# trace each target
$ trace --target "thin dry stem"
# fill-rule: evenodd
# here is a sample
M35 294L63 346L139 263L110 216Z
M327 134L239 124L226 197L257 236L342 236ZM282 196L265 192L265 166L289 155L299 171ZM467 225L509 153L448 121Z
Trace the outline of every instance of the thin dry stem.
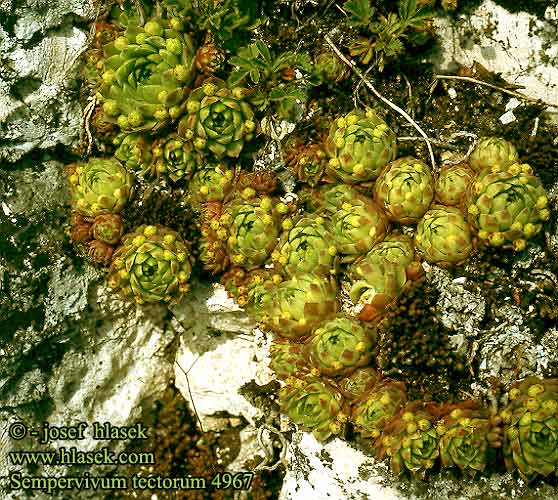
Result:
M427 145L433 170L436 170L436 163L431 143L427 135L424 131L408 113L391 101L380 94L368 79L367 80L360 70L355 65L353 62L346 58L328 36L326 34L325 40L338 57L351 68L354 73L359 77L367 88L379 99L395 111L404 117L417 131L423 138Z

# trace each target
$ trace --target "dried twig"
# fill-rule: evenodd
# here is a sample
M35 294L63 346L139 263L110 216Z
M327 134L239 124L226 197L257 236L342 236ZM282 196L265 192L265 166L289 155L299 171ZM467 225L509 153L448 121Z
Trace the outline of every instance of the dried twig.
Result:
M427 144L428 149L433 169L436 170L436 164L431 143L427 135L424 131L412 118L408 113L394 103L383 96L379 93L369 80L365 78L361 71L357 68L353 62L346 58L328 36L327 34L324 38L331 48L342 61L349 66L352 70L362 81L367 88L379 99L406 119L419 133Z
M194 403L194 399L192 394L189 381L188 374L194 366L199 359L201 357L198 355L186 372L177 360L174 360L176 364L184 374L186 379L187 387L190 398L195 415L199 423L201 431L205 432L204 428Z
M516 91L504 88L475 78L471 77L452 75L435 75L434 78L441 80L454 80L465 81L477 84L488 87L513 96L528 102L539 105L544 104L542 100L529 97Z
M255 470L262 470L273 471L281 464L285 465L287 448L287 441L281 432L269 424L265 424L259 428L257 436L258 443L266 456L265 461L255 467ZM277 435L281 444L281 451L279 459L272 465L267 465L273 460L273 442L272 444L271 434ZM270 433L270 437L267 443L264 443L263 437L263 433L266 429Z

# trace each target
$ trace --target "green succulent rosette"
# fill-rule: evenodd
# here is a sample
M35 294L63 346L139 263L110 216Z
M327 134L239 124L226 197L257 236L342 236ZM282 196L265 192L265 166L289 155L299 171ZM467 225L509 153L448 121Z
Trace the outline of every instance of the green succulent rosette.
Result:
M212 78L208 80L200 87L194 89L188 98L187 105L188 114L179 122L178 132L180 136L192 142L193 146L201 152L211 151L218 158L225 156L237 158L246 143L254 138L256 125L252 108L245 98L246 92L242 87L227 88L221 80Z
M391 304L395 302L402 292L408 280L408 263L403 261L397 263L391 256L386 256L384 252L377 252L374 247L367 254L358 258L349 266L347 273L350 283L349 295L354 304L358 305L359 319L366 321L371 320L381 313Z
M365 394L369 393L372 388L380 379L380 374L375 368L369 367L365 367L363 368L359 368L346 377L345 377L338 381L338 385L339 389L348 401L354 401L363 398Z
M116 245L120 240L124 232L124 224L121 215L117 214L102 214L95 217L90 232L94 239L98 240L110 245Z
M312 144L308 146L303 146L298 154L294 154L289 163L290 170L294 177L299 181L307 184L311 186L316 186L323 176L325 169L327 160L322 145L316 144Z
M305 430L312 432L318 441L324 441L333 436L341 434L344 429L347 417L343 411L344 407L344 401L340 392L323 380L310 376L301 379L292 377L288 380L286 385L279 390L279 398L282 412L290 418L292 422L300 426Z
M270 346L270 367L274 372L278 378L284 380L290 377L299 376L309 371L306 364L305 358L303 354L303 346L300 344L296 344L289 341L282 341L275 339Z
M248 199L236 198L224 206L223 214L220 219L220 226L227 231L227 245L230 261L234 264L249 270L260 266L267 260L277 243L281 227L281 220L288 208L282 203L278 203L268 196L250 198Z
M440 204L448 206L454 206L459 205L469 186L473 181L475 174L471 168L466 164L456 164L458 165L447 166L442 168L435 185L435 198Z
M118 146L114 154L115 158L121 161L128 170L146 177L151 177L155 175L155 166L151 150L152 142L150 138L146 135L138 132L129 134L119 134L113 142Z
M328 376L347 376L357 368L367 365L371 361L376 343L376 332L362 325L359 321L342 316L326 322L318 328L306 342L306 352L311 365L320 372Z
M434 181L429 167L423 162L411 157L404 157L392 162L384 168L376 181L374 188L375 199L386 212L389 219L405 224L411 224L416 222L422 217L429 207L434 197Z
M540 232L544 221L549 220L548 198L540 180L529 165L516 163L503 169L495 167L481 171L470 187L464 200L470 225L475 229L480 240L488 243L493 246L500 246L506 243L511 243L516 251L523 250L526 246L526 241Z
M184 179L188 180L196 169L201 160L199 155L188 142L184 141L175 134L170 135L157 140L153 145L152 149L156 172L158 176L165 176L169 178L174 182Z
M332 178L348 184L355 184L376 179L384 166L395 158L397 150L395 134L379 116L371 110L355 110L345 116L341 116L334 121L325 142L325 147L330 159L326 168L326 173Z
M407 402L406 389L404 383L386 379L380 379L376 384L359 399L353 403L351 415L351 421L354 425L356 431L364 437L378 438L382 430Z
M187 200L194 209L199 210L204 203L213 202L221 202L225 200L232 191L235 174L233 169L229 168L224 162L209 162L199 169L195 171L188 184Z
M439 205L428 210L418 224L415 240L417 251L427 262L433 263L443 266L449 266L463 262L471 255L473 248L471 230L463 214L458 208L441 206Z
M188 282L191 272L191 261L188 247L178 234L174 231L159 225L141 225L132 232L123 236L121 245L114 253L110 269L108 283L111 288L134 298L137 303L142 304L148 302L172 302L188 291Z
M360 196L350 200L346 199L332 216L329 226L330 233L339 253L346 256L345 261L352 260L355 256L366 253L376 244L383 240L388 228L388 220L383 210L370 199Z
M284 231L276 248L272 254L272 260L282 271L285 276L290 276L300 273L330 274L335 271L337 259L337 251L331 240L331 236L326 227L325 219L321 216L301 215L289 230Z
M522 477L527 480L531 480L538 476L546 477L558 474L558 379L540 379L536 377L530 377L515 385L508 393L510 402L500 414L505 425L503 449L506 466L508 470L517 469Z
M333 185L326 185L318 189L303 190L298 193L301 200L307 211L314 213L322 214L327 217L330 217L339 210L345 201L351 202L356 199L363 198L362 194L353 186L346 184L335 184Z
M186 33L181 32L182 23L172 20L156 18L149 21L142 27L135 23L128 25L125 33L104 47L104 70L98 94L101 101L104 120L118 125L121 130L128 132L146 130L156 132L180 117L184 111L190 85L195 77L194 62L194 48L191 40Z
M398 475L406 469L420 478L424 478L428 470L433 468L439 456L439 438L435 425L437 418L427 408L424 404L416 402L409 404L401 410L400 414L393 419L383 430L383 435L377 439L377 447L380 459L388 455L390 467L393 473Z
M345 63L339 59L339 57L326 47L323 47L317 54L314 59L315 72L320 75L323 80L338 83L346 79L350 76L351 72L350 68Z
M336 316L340 308L337 296L338 287L334 278L322 275L310 274L300 274L282 282L273 291L271 304L267 304L262 323L281 336L294 339L306 337L323 322Z
M69 167L69 179L71 187L72 204L74 209L82 215L90 217L108 213L118 213L122 211L134 193L133 178L116 158L91 158L86 164L74 164Z
M463 472L472 477L485 470L487 466L495 460L496 451L495 447L501 446L501 431L495 424L494 419L490 418L487 411L480 408L477 402L471 401L458 404L448 413L441 418L436 429L439 436L439 448L442 467L457 467Z
M507 167L518 162L518 154L514 145L508 141L497 137L488 137L480 140L469 157L469 165L477 172L489 168L495 167L503 170Z

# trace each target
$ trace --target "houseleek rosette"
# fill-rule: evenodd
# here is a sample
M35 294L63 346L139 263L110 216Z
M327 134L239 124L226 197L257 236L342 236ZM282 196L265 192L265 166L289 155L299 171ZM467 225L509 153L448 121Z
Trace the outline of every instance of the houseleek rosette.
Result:
M133 296L137 303L152 302L170 302L188 291L188 281L191 271L191 261L188 247L176 232L159 225L141 225L137 229L123 236L121 245L114 253L110 269L109 284L113 289L121 291L124 295Z
M201 86L192 91L187 102L188 115L181 119L178 130L180 136L191 141L196 149L202 152L210 151L219 158L225 156L238 157L246 142L254 138L256 125L251 105L245 99L246 90L237 86L232 89L227 88L224 82L217 79L209 79Z
M406 470L419 477L424 478L428 470L433 468L439 456L439 437L435 428L436 417L421 403L410 403L401 410L400 414L391 421L383 430L383 434L378 440L379 457L388 457L391 470L397 475Z
M326 322L318 328L306 342L306 351L312 366L322 373L329 376L346 376L356 369L367 364L371 361L376 341L375 331L362 325L359 321L342 316Z
M288 209L284 204L278 203L270 197L265 196L248 199L237 198L225 205L220 221L221 228L227 230L227 247L231 262L248 270L259 266L265 262L276 245L281 226L281 219Z
M188 185L187 199L194 209L200 209L202 204L209 202L222 202L232 191L235 174L233 169L229 168L225 163L209 162L204 165L196 171L194 173Z
M69 166L69 177L71 188L72 202L74 209L84 216L93 217L100 214L121 212L130 199L133 193L133 177L116 158L91 158L86 164L73 164Z
M329 274L335 270L337 251L331 240L331 236L326 227L324 217L303 215L294 222L292 228L284 232L281 237L276 249L272 254L272 260L276 263L286 276L291 276L295 274L312 272L316 274Z
M282 412L287 415L296 424L313 433L317 440L324 441L332 436L341 434L344 428L347 417L343 411L344 402L341 393L323 380L310 376L300 379L292 377L287 380L287 384L279 390L279 398Z
M338 252L350 259L355 256L366 253L377 243L383 240L388 228L387 217L382 209L370 199L363 196L359 196L352 199L346 199L332 216L329 228Z
M302 345L293 343L289 341L274 340L270 347L270 367L279 379L287 379L293 376L299 376L304 373L309 371L303 353Z
M333 318L339 310L339 304L337 296L338 287L334 278L322 275L310 274L298 274L280 283L272 293L272 302L267 306L262 322L271 329L281 336L289 338L301 338L307 336L324 321Z
M155 173L155 165L152 161L152 155L151 148L152 142L148 135L139 133L119 134L113 142L118 146L114 154L115 158L121 161L128 170L146 177L152 177Z
M493 246L500 246L506 243L512 243L515 250L523 250L526 245L526 241L536 235L542 228L543 222L549 219L548 198L540 180L529 165L516 163L504 169L495 168L482 170L470 187L465 198L465 204L468 215L468 221L477 232L479 239L487 242Z
M515 385L508 393L510 401L506 408L500 414L505 424L503 450L506 465L509 471L517 468L521 476L528 480L540 476L547 477L558 472L558 379L541 379L534 377L530 377Z
M384 168L376 181L374 188L375 198L379 205L384 209L391 220L406 224L411 224L416 222L422 217L429 207L434 197L434 181L429 168L424 162L411 157L405 157L392 162Z
M351 420L355 426L355 430L360 433L363 437L369 437L376 438L380 436L381 431L400 410L407 400L405 385L401 382L394 381L389 379L380 379L372 388L361 396L352 406Z
M184 110L188 89L194 78L194 50L192 42L188 35L182 32L183 26L178 20L152 19L141 28L136 24L128 26L125 33L104 47L104 71L98 95L103 103L102 107L104 120L115 123L124 131L138 131L143 130L158 131L180 117Z
M457 208L440 206L436 206L427 211L419 223L415 237L417 251L428 262L444 266L448 266L464 262L471 254L473 249L471 232L470 228L461 211Z
M444 467L456 467L473 478L478 472L483 472L486 468L495 458L496 448L501 446L501 432L497 425L501 420L489 416L487 411L480 408L477 402L467 401L457 405L438 422L437 432L440 437L439 446L441 462Z
M376 369L368 366L369 367L359 368L346 377L345 377L338 381L339 389L348 401L354 401L362 398L365 394L369 393L372 388L380 379L380 374Z
M329 176L344 183L351 184L359 183L376 179L384 166L395 158L397 149L394 132L387 125L373 110L355 110L344 116L337 118L332 125L325 143L326 150L330 158L326 170Z
M470 184L471 184L475 175L472 169L466 164L455 165L443 167L436 182L435 187L436 192L435 197L439 203L448 206L454 206L459 205Z
M191 144L181 139L175 134L171 134L167 136L159 139L153 144L153 158L157 175L168 177L174 182L184 179L188 180L190 178L200 162L199 154L192 148Z
M469 165L477 172L489 168L495 167L503 170L510 165L518 162L518 154L514 145L508 141L497 137L488 137L480 140L475 147L469 158Z

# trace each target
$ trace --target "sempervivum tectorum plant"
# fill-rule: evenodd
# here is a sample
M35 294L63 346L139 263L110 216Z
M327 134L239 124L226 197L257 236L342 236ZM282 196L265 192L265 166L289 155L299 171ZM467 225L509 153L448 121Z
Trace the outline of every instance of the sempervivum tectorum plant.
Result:
M351 373L350 375L339 380L337 384L339 389L348 401L354 401L361 398L366 394L369 393L372 388L380 379L380 375L378 371L371 367L363 367L365 368L360 368Z
M457 208L438 205L427 211L419 223L415 237L416 248L420 255L428 262L444 266L449 266L463 262L471 255L473 248L470 228L461 211Z
M228 232L226 241L230 260L233 264L248 269L253 269L263 264L267 259L276 245L281 226L281 220L288 210L287 206L267 196L261 197L252 197L248 199L236 198L224 206L223 213L219 221L220 227Z
M463 472L471 476L484 471L487 466L496 459L496 449L502 446L501 421L500 417L491 414L476 401L466 401L461 403L446 406L439 409L443 415L439 422L436 429L440 437L439 444L440 457L443 467L457 467Z
M328 376L347 376L357 368L367 365L371 361L376 343L376 331L362 325L359 321L344 316L340 316L322 324L306 342L306 352L313 368Z
M388 228L388 220L383 210L372 200L363 196L359 196L352 199L346 199L332 216L329 226L331 236L339 253L345 256L345 261L353 260L355 256L366 253L377 243L383 240Z
M359 183L376 179L384 166L396 157L396 149L395 134L379 116L371 110L364 111L356 110L347 115L337 118L332 125L325 143L326 150L330 158L326 170L327 174L332 178L350 184Z
M306 145L299 139L295 139L286 153L286 163L292 175L299 181L307 184L313 187L318 184L324 174L327 161L325 152L321 144L312 144Z
M213 78L208 80L200 87L193 90L187 101L187 115L179 121L178 133L181 137L191 141L196 149L202 152L211 151L216 157L238 157L246 142L251 140L255 134L256 124L254 120L252 107L245 99L246 90L240 87L227 88L224 81Z
M518 161L518 154L514 145L508 141L497 137L482 138L475 147L469 158L469 165L477 172L487 168L497 167L503 169Z
M350 68L335 54L327 47L323 47L317 54L314 59L315 71L325 80L337 83L346 79L350 76L351 72Z
M508 393L510 402L500 414L505 425L503 450L506 466L509 470L517 469L521 476L530 481L538 475L545 477L558 473L558 379L541 379L534 377L530 377L512 387Z
M279 398L282 412L290 417L292 422L311 432L320 441L324 441L331 437L342 433L348 416L344 413L344 402L343 397L337 389L318 378L311 376L307 376L303 378L288 378L286 385L279 390Z
M193 148L191 144L178 137L176 134L171 134L155 141L152 148L153 158L157 175L170 178L174 182L184 179L189 179L192 175L200 161L199 154Z
M228 266L230 262L226 246L227 230L219 226L219 220L223 212L223 208L221 202L212 201L202 205L200 216L201 223L200 228L201 235L198 242L199 260L202 264L204 269L214 274L224 271Z
M127 172L120 162L113 158L91 158L86 164L73 164L68 167L69 179L71 187L72 201L73 208L82 215L90 217L106 213L120 213L133 194L133 176Z
M419 264L416 259L413 245L409 237L402 235L397 234L388 236L386 240L376 245L365 255L361 256L349 266L347 273L350 281L350 288L349 295L354 304L358 306L359 318L365 321L373 320L399 297L408 281L417 278L421 273Z
M209 202L222 202L231 193L235 174L233 169L229 168L224 162L209 162L195 172L188 184L187 200L195 210L200 210L203 204Z
M450 206L459 205L470 184L471 184L475 175L472 169L465 163L442 167L441 171L435 185L436 194L434 199L443 205Z
M464 200L469 222L477 232L480 240L487 242L493 246L500 246L506 243L512 243L514 249L519 251L525 249L526 241L534 236L541 230L543 222L549 219L548 198L539 178L533 172L532 168L526 164L521 165L517 163L502 169L496 167L482 170L471 185Z
M375 199L385 210L391 220L406 224L411 224L416 222L422 217L429 207L434 197L434 181L429 167L423 162L411 157L405 157L392 162L383 169L376 182L374 188Z
M421 402L414 402L406 405L390 422L383 430L382 436L378 438L376 446L379 458L389 457L390 467L394 474L398 475L406 469L421 478L425 477L427 471L433 468L439 456L439 437L436 430L437 408L432 405L427 405Z
M279 340L275 339L270 346L270 367L278 378L283 379L287 379L294 376L300 376L303 372L309 372L303 352L303 346L289 341Z
M148 136L139 132L127 134L120 134L114 139L113 143L118 146L114 154L115 158L121 161L125 166L129 170L146 177L151 177L155 175L155 165L152 161L152 154L151 149L152 141Z
M338 312L340 307L337 296L338 287L334 278L322 275L308 274L300 274L280 283L272 293L272 303L267 304L262 323L281 336L289 338L302 338L307 336L324 321L333 318Z
M121 292L127 296L133 297L137 303L141 304L147 302L172 302L188 291L188 282L191 271L191 259L188 246L175 231L158 225L141 225L132 232L123 236L121 245L114 253L111 265L108 283L110 287Z
M116 245L120 240L124 232L124 227L122 217L118 214L102 214L95 217L95 218L91 227L91 233L94 239L98 240L110 245Z
M209 76L218 71L222 66L225 60L225 52L218 46L211 42L207 42L196 50L195 61L196 68L202 73L207 76Z
M361 396L352 406L351 421L355 426L355 430L360 433L363 437L369 437L376 438L380 436L381 431L406 403L407 399L405 385L401 382L396 381L389 379L379 379L372 388Z
M331 240L331 236L326 227L324 218L320 216L308 215L303 215L293 222L292 228L283 232L279 242L271 257L273 261L283 272L287 277L299 273L312 272L316 274L328 274L335 271L337 258L337 251Z
M345 201L351 201L363 195L353 186L346 184L336 184L332 185L325 185L318 189L306 190L298 193L305 207L309 212L324 213L324 215L330 216L337 212Z
M155 131L164 127L183 113L189 85L194 80L194 49L189 36L181 31L183 27L181 22L177 20L152 19L142 27L130 25L124 34L105 46L104 72L99 90L99 94L103 102L103 115L105 120L116 124L124 131L148 130Z

